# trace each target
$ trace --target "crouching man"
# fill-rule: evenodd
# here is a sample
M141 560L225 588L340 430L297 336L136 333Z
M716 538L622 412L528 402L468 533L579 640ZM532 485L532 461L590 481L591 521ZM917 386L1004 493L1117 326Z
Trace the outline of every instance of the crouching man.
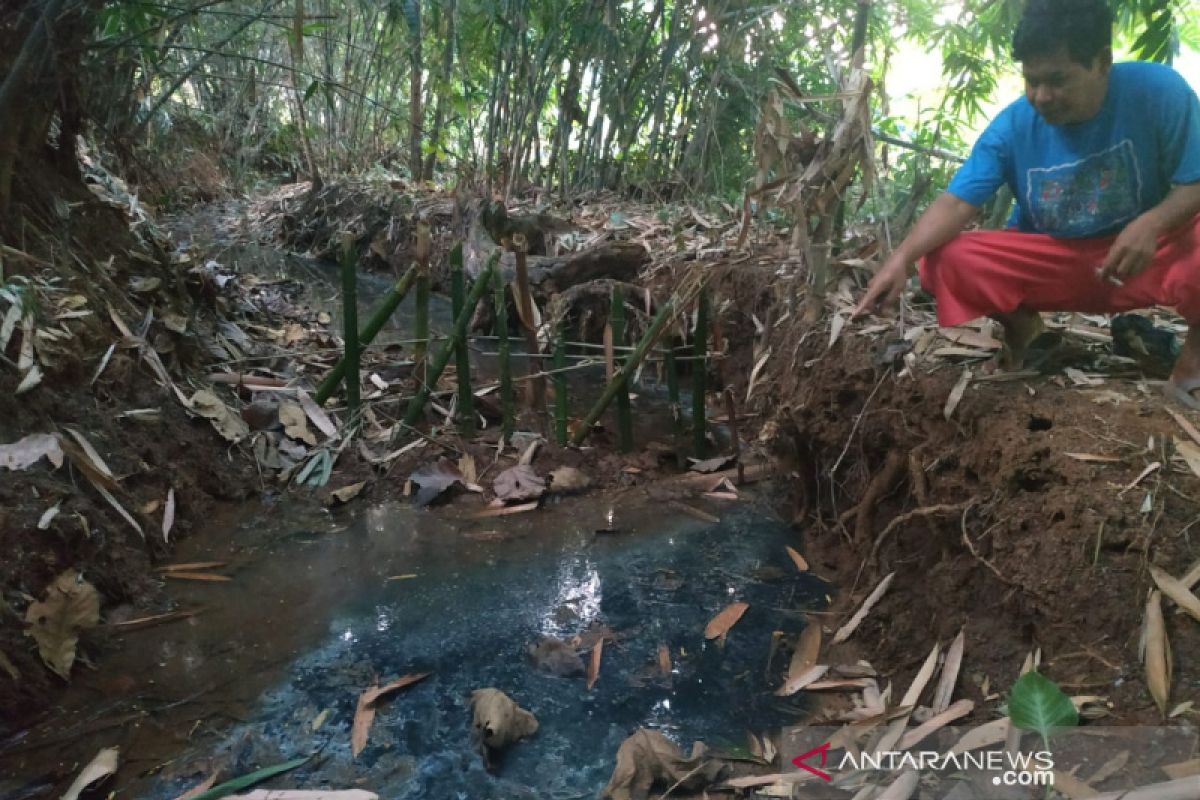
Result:
M1043 330L1039 311L1120 312L1155 305L1173 306L1189 325L1187 338L1165 389L1169 398L1199 410L1200 402L1192 393L1200 385L1200 101L1184 79L1170 67L1143 62L1112 63L1112 13L1103 0L1030 0L1013 38L1013 55L1022 66L1026 94L1003 110L987 127L944 193L934 201L875 276L854 314L877 311L898 301L911 265L918 260L921 283L936 298L939 325L952 327L985 315L1001 321L1004 333L1003 369L1020 368L1027 345ZM963 231L1002 184L1008 186L1018 201L1008 231Z

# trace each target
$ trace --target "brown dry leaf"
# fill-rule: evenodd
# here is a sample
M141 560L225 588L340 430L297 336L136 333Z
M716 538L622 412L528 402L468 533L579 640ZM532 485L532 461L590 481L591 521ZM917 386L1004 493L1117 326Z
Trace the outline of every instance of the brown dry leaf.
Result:
M1003 743L1007 738L1011 724L1009 718L1005 717L984 724L970 730L958 741L950 751L951 754L958 754Z
M429 504L456 484L463 485L463 476L456 466L447 459L442 458L437 461L423 465L410 475L409 480L419 487L414 501L418 507L423 507Z
M892 782L885 791L875 796L874 800L909 800L917 790L920 780L920 773L913 769L908 769Z
M1064 455L1075 460L1087 463L1121 463L1122 459L1117 457L1100 455L1087 453L1065 452Z
M1151 474L1161 468L1161 462L1155 461L1150 464L1135 478L1131 482L1125 486L1117 493L1117 497L1121 497L1131 489L1135 487Z
M590 477L578 469L568 466L562 466L550 472L551 491L568 493L584 491L591 487L592 481Z
M395 692L421 681L433 673L431 672L407 674L383 686L376 685L365 690L359 696L351 732L352 754L355 758L365 748L378 703Z
M956 344L964 345L968 347L986 350L999 350L1002 345L1000 341L991 336L970 328L939 328L938 333L944 338Z
M219 434L228 441L236 443L249 435L249 427L239 414L234 413L225 403L212 392L207 390L199 390L184 402L189 411L210 421Z
M669 647L665 644L659 643L657 653L657 662L660 673L664 676L669 676L672 671L672 662Z
M470 703L473 715L472 728L472 737L484 760L485 766L490 766L490 756L536 733L540 724L533 714L519 705L500 690L490 687L472 691Z
M738 622L749 606L746 602L736 602L727 606L708 622L704 631L705 638L710 640L723 636Z
M710 524L716 524L720 523L720 518L714 515L690 505L676 500L670 500L668 505L690 516Z
M602 636L596 643L592 651L587 674L586 689L591 690L598 679L600 670L604 640Z
M1198 562L1180 579L1180 583L1190 589L1194 585L1200 581L1200 562Z
M794 676L789 675L787 681L774 693L778 696L789 696L807 687L822 678L829 669L828 665L816 665Z
M950 723L967 715L973 711L975 705L973 701L963 699L956 702L935 715L913 730L907 731L896 746L901 751L908 750L914 747L930 735Z
M458 468L463 477L464 484L471 485L478 483L478 479L477 468L474 456L468 453L461 456L458 462Z
M330 493L326 504L332 506L347 503L359 495L367 484L366 480L348 485Z
M1060 794L1071 800L1085 800L1096 797L1099 793L1094 788L1071 773L1060 770L1053 770L1053 785L1056 793Z
M935 714L939 714L947 709L950 705L957 680L963 657L965 645L965 630L961 630L948 650L942 668L942 673L931 703L931 708Z
M31 434L13 443L0 446L0 469L15 471L24 470L46 457L56 469L62 465L64 457L58 436L53 434Z
M1161 768L1171 779L1178 779L1200 775L1200 758L1165 765Z
M1196 445L1200 445L1200 432L1184 417L1173 409L1167 407L1163 409L1178 423L1180 427L1191 439Z
M822 638L822 632L820 624L806 618L804 628L799 636L790 661L786 680L791 681L817 665Z
M214 573L177 571L164 572L165 577L174 579L189 580L207 582L229 582L233 580L230 577Z
M1195 476L1200 477L1200 447L1190 442L1182 440L1177 437L1173 437L1174 446L1177 454L1181 456L1189 468Z
M201 570L211 569L225 566L229 562L221 561L207 561L203 562L193 562L170 564L159 567L157 571L164 572L175 572L179 571L190 572Z
M162 530L164 542L168 542L170 533L174 525L176 508L174 488L169 489L164 509L162 524Z
M725 456L720 456L704 460L700 460L689 458L691 464L689 468L690 471L706 474L716 472L723 469L734 462L735 458L730 455Z
M32 627L25 633L37 642L40 655L48 667L65 680L69 679L71 669L75 659L79 631L96 625L99 621L100 599L95 587L74 570L67 570L59 575L47 588L44 599L30 604L25 615L25 621Z
M615 767L608 783L601 792L601 800L645 800L653 786L657 785L665 789L673 786L686 792L695 792L711 784L719 776L722 766L717 761L704 761L702 747L693 748L693 758L686 760L678 747L660 732L643 728L639 728L621 744L617 752Z
M526 464L520 464L503 471L497 476L493 483L493 488L497 497L506 501L525 501L540 497L545 491L545 481L536 474L532 467Z
M964 367L963 372L948 396L943 412L944 419L950 420L963 397L972 379L972 370L968 367Z
M216 781L218 773L214 772L202 782L175 799L178 800L192 800L212 788Z
M1182 582L1177 580L1156 566L1150 565L1149 570L1152 578L1159 589L1182 609L1195 619L1200 622L1200 600Z
M84 767L65 793L61 796L61 800L77 800L82 793L92 785L113 775L117 771L119 759L119 748L113 747L103 749Z
M539 506L539 501L534 500L528 503L509 506L499 506L485 509L471 516L475 518L488 518L511 515L536 510Z
M1165 717L1170 694L1172 665L1170 645L1166 634L1161 605L1161 594L1158 590L1151 592L1146 608L1144 624L1144 658L1147 686L1161 714Z
M1102 783L1125 768L1131 756L1131 751L1127 750L1123 750L1100 767L1087 779L1088 783L1097 784Z
M796 550L789 546L785 546L786 551L795 564L798 570L805 572L809 571L809 566L807 562Z
M318 443L317 437L308 427L308 419L302 407L297 403L288 401L280 404L278 410L279 421L283 426L285 435L293 439L303 442L311 447L315 447Z
M296 396L299 403L304 410L309 419L319 431L328 438L334 438L337 434L337 428L335 423L305 391L297 390Z
M895 576L895 571L887 575L864 601L862 605L849 621L839 628L832 641L833 644L838 644L847 640L866 617L874 606L887 590Z

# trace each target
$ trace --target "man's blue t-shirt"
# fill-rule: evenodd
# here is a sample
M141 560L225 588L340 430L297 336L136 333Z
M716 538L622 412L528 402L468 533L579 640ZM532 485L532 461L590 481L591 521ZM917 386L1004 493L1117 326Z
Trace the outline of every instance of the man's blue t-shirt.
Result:
M1171 67L1141 61L1113 64L1105 101L1099 113L1085 122L1060 126L1048 125L1024 96L1010 105L990 123L947 188L950 193L973 205L983 205L1003 183L1008 185L1018 202L1011 223L1022 230L1069 238L1112 234L1163 200L1173 185L1200 182L1200 102L1188 83Z

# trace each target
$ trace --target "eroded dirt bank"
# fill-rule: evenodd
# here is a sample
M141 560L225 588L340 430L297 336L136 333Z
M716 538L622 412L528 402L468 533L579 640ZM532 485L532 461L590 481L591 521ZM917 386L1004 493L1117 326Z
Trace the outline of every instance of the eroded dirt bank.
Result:
M1156 389L1137 381L1112 381L1080 388L1035 375L1022 380L973 383L948 421L943 412L961 370L950 367L912 377L876 367L879 347L870 337L851 337L827 350L825 339L798 350L797 369L778 373L772 396L781 406L767 435L793 466L792 511L814 569L842 588L834 608L849 611L889 573L896 574L890 588L853 638L862 653L905 686L936 640L946 646L962 628L967 633L962 690L982 708L1015 681L1027 653L1040 647L1044 672L1071 694L1105 696L1114 723L1148 722L1160 718L1142 677L1137 648L1152 565L1181 577L1200 557L1190 529L1200 513L1197 477L1175 453L1173 440L1188 436L1165 409ZM1193 620L1171 612L1166 622L1175 656L1175 704L1193 698L1200 653L1200 635Z

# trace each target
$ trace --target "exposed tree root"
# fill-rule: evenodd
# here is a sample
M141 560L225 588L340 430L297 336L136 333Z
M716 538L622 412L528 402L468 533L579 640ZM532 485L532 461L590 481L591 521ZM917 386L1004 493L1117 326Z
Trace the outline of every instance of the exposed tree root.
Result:
M893 450L888 455L883 466L870 482L862 498L856 508L855 541L863 545L869 541L874 509L879 500L894 486L907 463L906 459L899 451Z
M956 513L965 510L978 501L976 496L966 501L952 504L940 504L919 507L894 517L876 538L869 557L869 563L873 569L877 562L878 552L882 544L890 534L902 525L911 520L918 517L927 517L942 514Z

